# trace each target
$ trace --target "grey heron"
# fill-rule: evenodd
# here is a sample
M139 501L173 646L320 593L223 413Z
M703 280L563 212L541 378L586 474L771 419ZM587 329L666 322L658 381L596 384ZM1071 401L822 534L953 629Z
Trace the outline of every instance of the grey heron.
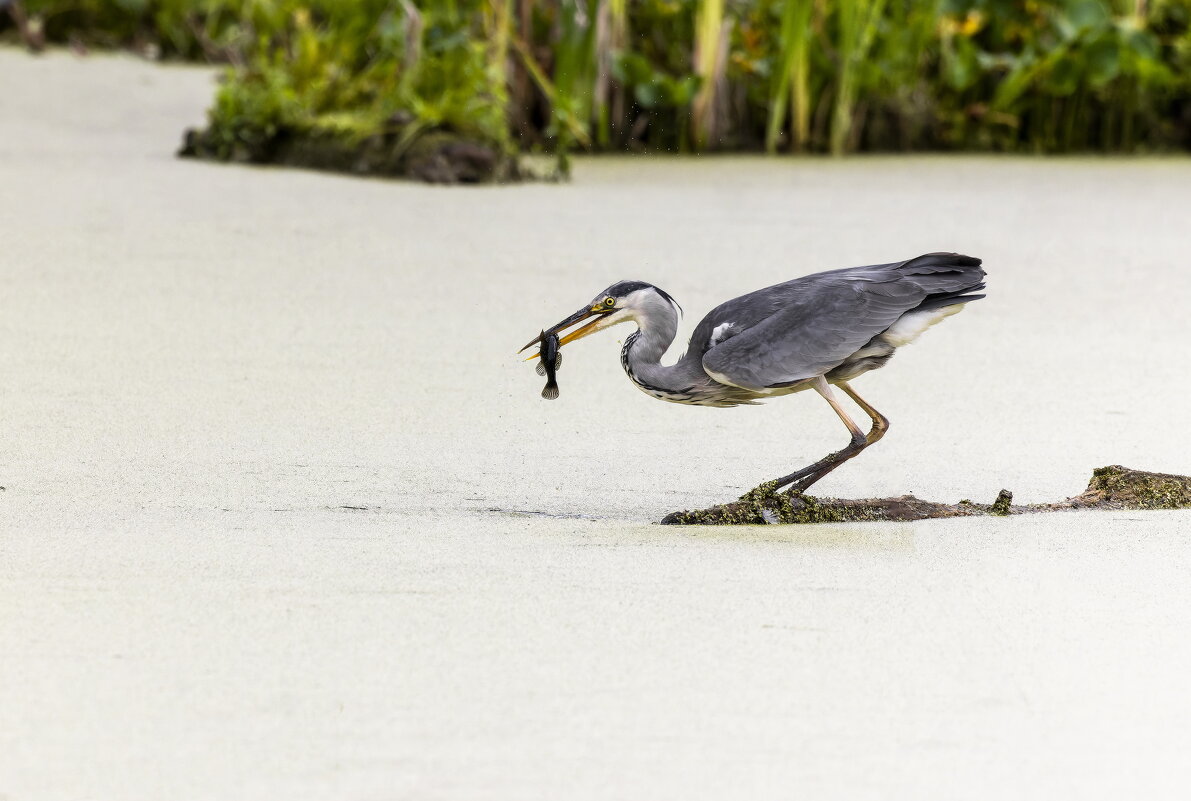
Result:
M962 309L965 303L982 298L984 272L979 258L952 253L930 253L902 262L841 269L813 274L745 294L717 306L696 326L685 353L670 367L659 362L676 337L680 307L666 291L642 281L620 281L606 288L587 305L530 341L522 351L583 321L590 320L560 337L560 346L621 323L635 322L639 328L624 341L620 362L634 384L653 397L680 404L729 407L812 389L825 399L851 433L850 444L810 465L777 479L773 488L801 492L879 439L888 429L889 421L855 392L848 382L864 373L884 366L898 348L913 341L928 328ZM852 420L831 390L834 384L871 418L872 426L867 434Z

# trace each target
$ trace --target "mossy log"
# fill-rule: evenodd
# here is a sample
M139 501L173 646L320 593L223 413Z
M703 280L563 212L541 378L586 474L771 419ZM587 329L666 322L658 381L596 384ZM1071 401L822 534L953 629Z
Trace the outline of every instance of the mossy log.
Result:
M820 498L788 492L776 492L773 483L763 484L730 503L702 510L675 512L662 519L662 524L693 525L719 525L788 524L861 521L903 521L966 516L997 516L1076 509L1191 509L1191 477L1149 472L1114 465L1095 469L1086 489L1081 494L1056 503L1020 505L1012 504L1012 492L1003 489L992 503L986 504L963 500L956 504L946 504L918 499L912 495L875 499L844 499Z
M406 178L441 184L466 184L516 181L522 177L517 161L497 146L443 130L407 132L407 121L399 120L384 131L361 137L328 130L302 131L282 128L267 134L254 130L188 129L178 156L244 163L272 164L382 177Z

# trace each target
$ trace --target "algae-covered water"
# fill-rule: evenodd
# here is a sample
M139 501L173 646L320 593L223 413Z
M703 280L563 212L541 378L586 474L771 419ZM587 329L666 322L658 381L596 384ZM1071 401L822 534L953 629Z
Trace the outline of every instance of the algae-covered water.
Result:
M653 526L667 511L715 504L846 444L832 410L808 392L756 408L702 409L659 403L634 389L618 368L618 330L567 347L558 402L540 399L541 379L513 351L618 278L660 284L687 308L681 336L722 299L811 271L954 249L985 258L990 296L938 327L855 386L893 421L886 439L821 483L823 494L989 501L1005 486L1026 504L1077 494L1098 464L1191 474L1186 425L1191 161L968 158L578 160L575 183L464 190L178 161L171 155L183 127L201 122L213 75L119 58L0 56L0 706L0 799L63 799L1174 798L1191 782L1191 644L1191 512L1107 512L834 526L696 529Z

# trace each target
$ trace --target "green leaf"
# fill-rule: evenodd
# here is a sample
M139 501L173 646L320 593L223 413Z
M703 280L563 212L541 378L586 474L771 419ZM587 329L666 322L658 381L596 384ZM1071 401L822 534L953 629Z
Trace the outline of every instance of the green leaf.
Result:
M690 75L670 82L668 88L668 102L675 107L682 107L690 104L697 93L702 81L698 76Z
M1068 57L1059 60L1054 64L1047 76L1046 84L1051 93L1061 96L1069 95L1075 92L1079 85L1080 73L1079 65L1074 58Z
M1103 37L1087 48L1085 56L1088 68L1088 79L1093 86L1100 87L1117 77L1120 71L1120 52L1115 38Z
M634 96L638 104L646 108L653 108L658 105L661 95L661 87L655 82L648 83L639 83L634 86Z
M949 58L945 58L944 65L944 76L948 84L953 88L962 91L972 86L979 77L979 66L976 49L968 39L957 42L954 51Z
M1100 0L1076 0L1067 4L1065 17L1076 27L1085 30L1092 29L1105 24L1109 19L1109 11Z
M1123 33L1122 39L1136 57L1151 60L1158 60L1160 53L1159 41L1152 32L1135 29L1129 29Z
M651 81L653 77L653 68L643 55L632 53L623 53L613 60L612 69L613 76L621 83L629 85Z

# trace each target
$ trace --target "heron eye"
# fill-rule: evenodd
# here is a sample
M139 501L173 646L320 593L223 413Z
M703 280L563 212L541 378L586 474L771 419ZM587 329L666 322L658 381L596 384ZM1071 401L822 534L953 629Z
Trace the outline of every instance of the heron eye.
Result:
M613 307L615 304L615 299L611 297L607 297L604 301L605 306L609 307Z

